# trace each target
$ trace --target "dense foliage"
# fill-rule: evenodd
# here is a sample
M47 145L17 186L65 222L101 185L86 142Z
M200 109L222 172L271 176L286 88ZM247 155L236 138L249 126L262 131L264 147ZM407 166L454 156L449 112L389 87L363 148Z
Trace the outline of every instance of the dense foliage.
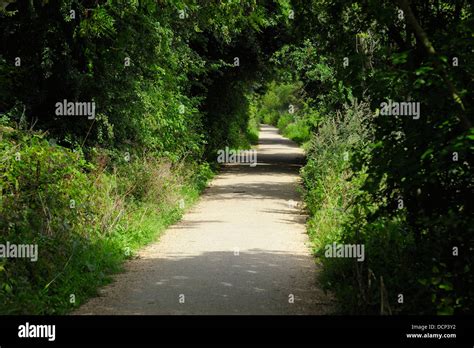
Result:
M170 0L152 1L20 0L1 3L0 14L0 239L26 243L38 243L42 257L36 265L18 260L0 260L0 313L63 313L93 293L129 252L152 239L155 232L176 219L182 210L179 200L192 201L211 174L207 162L224 146L247 147L256 142L258 121L277 125L285 135L302 144L309 158L302 171L311 239L323 268L322 279L346 313L465 313L473 311L472 248L474 244L471 164L474 136L471 124L473 111L473 4L464 0L381 0L262 0L238 1ZM365 244L365 262L344 258L325 258L324 247L332 242ZM92 117L58 115L56 103L64 101L95 103L95 113ZM418 115L385 115L383 102L419 103ZM78 301L70 303L70 294L76 294Z
M2 259L0 265L0 313L55 313L68 311L89 296L125 258L141 245L151 240L168 224L176 220L186 205L194 200L211 174L206 159L224 145L246 147L256 138L256 123L248 127L251 83L264 73L262 61L267 53L260 51L258 42L264 39L266 29L274 24L280 12L279 5L257 6L256 1L240 2L231 1L209 5L203 1L85 1L64 0L60 1L14 1L3 3L0 15L0 105L1 119L0 234L2 243L38 244L40 256L36 263L19 259ZM58 113L57 102L89 103L95 112L77 117Z
M302 172L306 188L306 202L311 213L310 232L324 266L323 278L327 287L335 292L344 310L354 313L430 313L448 314L473 311L472 247L474 242L474 224L472 212L472 170L473 130L471 126L473 110L473 65L473 7L468 1L382 1L315 1L293 1L298 24L294 26L294 35L299 41L283 47L273 56L279 70L277 84L272 84L262 99L261 117L283 128L283 133L307 144L309 162ZM324 257L324 246L331 242L365 244L366 262L358 262L351 259L330 259ZM419 103L419 114L407 115L383 114L383 102L390 101ZM286 109L289 103L301 105L298 112L289 113ZM311 140L305 128L312 130ZM270 111L278 109L277 117Z

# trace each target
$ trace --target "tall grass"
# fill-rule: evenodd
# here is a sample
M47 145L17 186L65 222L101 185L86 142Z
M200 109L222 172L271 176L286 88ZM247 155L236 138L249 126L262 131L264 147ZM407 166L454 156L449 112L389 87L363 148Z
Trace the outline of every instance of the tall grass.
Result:
M339 309L342 313L367 314L419 313L430 308L430 297L426 289L416 280L423 278L417 259L415 248L414 233L405 227L403 211L393 216L380 216L373 218L380 209L383 199L377 203L364 191L364 186L370 184L367 180L367 168L362 166L362 170L355 171L353 164L365 157L370 156L373 145L373 115L367 102L358 102L353 100L351 104L322 120L317 131L312 136L308 149L308 163L301 171L305 189L304 199L309 213L308 230L315 254L322 265L321 280L324 287L334 293L338 301ZM333 243L342 244L362 244L366 253L364 262L359 262L354 258L332 258L325 255L326 246ZM400 302L400 294L413 299L406 302Z
M110 159L123 156L98 149L87 161L79 148L74 151L48 143L45 134L19 131L3 126L0 143L1 163L0 188L0 243L37 244L39 252L37 263L26 259L2 259L0 263L0 314L61 314L70 311L96 292L97 287L110 282L110 275L120 270L122 262L133 255L138 248L157 238L166 227L179 219L185 207L189 206L196 199L212 174L208 165L185 161L171 163L168 159L149 156L126 155L126 160Z
M298 81L289 83L280 83L273 81L268 85L265 93L261 97L257 114L264 123L276 126L284 136L306 147L310 139L312 130L319 119L319 114L306 103L304 96L302 83Z

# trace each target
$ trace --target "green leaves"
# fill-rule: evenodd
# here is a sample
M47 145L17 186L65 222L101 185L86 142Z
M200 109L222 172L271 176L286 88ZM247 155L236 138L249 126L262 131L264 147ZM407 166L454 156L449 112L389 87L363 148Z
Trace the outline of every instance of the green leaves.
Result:
M391 56L392 64L398 65L403 64L405 64L407 61L409 53L408 51L404 51L406 52L394 53Z
M426 74L434 70L434 68L430 66L421 66L421 67L415 70L415 74L418 76Z
M79 32L81 36L88 38L101 38L106 37L110 38L116 33L114 25L115 23L115 19L108 12L105 8L98 7L94 9L86 9L86 17L80 23L80 27Z
M321 206L341 193L331 191L329 181L344 173L341 165L329 155L325 158L324 153L335 154L342 150L335 146L341 139L335 138L330 152L324 140L347 126L334 116L348 100L371 100L371 110L381 110L381 103L388 100L420 103L420 118L382 115L373 118L367 125L373 132L373 141L349 155L352 170L365 176L351 175L348 184L356 184L352 180L362 180L363 184L352 204L354 211L353 224L342 231L342 237L350 239L353 234L365 234L365 243L374 246L367 261L371 270L384 277L392 292L399 292L418 300L402 306L396 303L390 306L401 313L432 313L447 314L469 312L474 307L472 287L473 277L465 274L465 265L471 270L472 260L461 255L453 256L453 245L472 243L474 219L465 210L472 206L466 193L473 190L471 161L473 146L472 128L460 127L459 119L473 114L472 95L472 64L465 61L472 53L464 38L472 36L468 5L432 4L425 6L412 1L411 6L430 41L438 52L438 56L431 57L405 21L397 17L397 8L392 6L380 7L373 2L349 1L335 5L328 2L314 2L312 8L301 5L295 9L301 19L292 32L298 39L298 43L287 44L273 56L281 80L302 80L306 97L312 98L323 118L314 129L317 136L308 154L309 159L304 171L307 204L311 212L314 229L331 235L337 232L324 229L331 224L336 231L336 219L323 212ZM327 280L337 292L347 310L377 312L376 294L365 290L361 284L367 275L365 266L356 273L341 266L328 263ZM383 238L392 221L396 221L399 235L417 242L409 245L401 238L393 240L389 247L377 238ZM322 127L327 119L334 119L332 127ZM348 286L337 279L355 279ZM351 136L343 134L345 145L349 145ZM403 198L403 209L398 208L398 198ZM467 16L453 17L454 10ZM284 125L289 121L285 118L280 122ZM327 172L335 173L326 179ZM438 18L447 18L441 24ZM350 287L358 290L351 294Z
M426 158L431 156L433 152L433 150L434 149L430 148L428 149L422 154L421 159L422 160L426 159Z

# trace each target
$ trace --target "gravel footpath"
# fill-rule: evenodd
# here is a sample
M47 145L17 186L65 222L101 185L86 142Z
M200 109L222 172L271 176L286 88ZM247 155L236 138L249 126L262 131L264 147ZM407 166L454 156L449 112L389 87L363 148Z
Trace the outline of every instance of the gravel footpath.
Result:
M114 276L114 282L98 291L101 296L91 299L72 314L326 314L331 312L331 299L318 288L316 277L318 270L309 249L309 241L305 231L305 217L300 209L300 197L296 190L299 180L298 171L304 159L302 150L294 143L278 134L277 128L262 124L257 152L258 165L254 167L242 164L226 166L205 191L197 204L185 214L181 221L168 229L159 240L142 249L137 258L126 262L125 272Z

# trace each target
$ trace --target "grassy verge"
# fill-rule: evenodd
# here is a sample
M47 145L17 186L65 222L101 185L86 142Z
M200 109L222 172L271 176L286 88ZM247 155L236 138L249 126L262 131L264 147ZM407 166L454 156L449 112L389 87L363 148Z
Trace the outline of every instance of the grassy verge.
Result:
M365 156L371 156L373 115L367 102L353 102L323 120L308 145L308 162L301 172L304 184L304 198L310 217L308 221L308 232L313 245L314 254L322 265L322 269L320 281L324 288L332 292L338 301L338 311L347 314L375 314L430 313L430 296L426 288L418 281L424 277L419 260L426 251L416 252L415 233L406 226L406 217L403 210L391 216L375 215L386 202L383 200L377 201L363 190L368 183L367 167L357 170L353 164ZM348 255L333 255L327 251L333 246L356 246L362 249L361 259ZM404 298L416 299L405 302Z
M127 161L111 159L113 155L98 150L90 160L85 159L79 148L74 151L48 143L44 134L21 132L4 127L0 144L1 150L0 244L36 244L38 248L38 259L34 262L26 258L3 258L0 262L0 314L62 314L71 311L96 293L98 287L110 282L112 274L120 271L124 260L131 257L142 246L156 239L171 224L179 220L184 210L196 201L212 174L208 165L189 162L171 163L167 160L150 157L127 156Z
M261 118L259 112L259 100L256 95L246 97L249 99L248 108L248 117L249 115L247 130L247 137L249 140L251 145L257 145L259 138L259 125L261 122Z
M317 111L309 106L302 95L302 83L297 81L290 83L281 83L273 82L268 85L267 90L255 103L258 107L255 113L258 119L264 123L276 126L280 131L282 135L294 141L300 145L306 150L308 147L311 136L311 132L315 127L320 117Z

